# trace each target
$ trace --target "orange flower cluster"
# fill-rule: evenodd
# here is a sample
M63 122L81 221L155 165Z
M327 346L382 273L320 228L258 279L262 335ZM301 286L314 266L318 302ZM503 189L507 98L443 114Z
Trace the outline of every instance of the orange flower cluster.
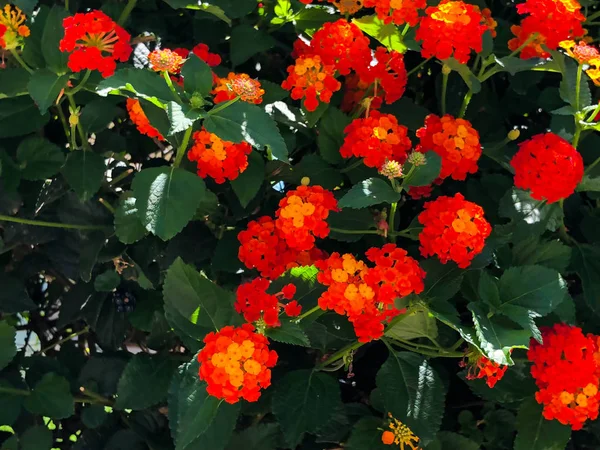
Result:
M586 69L586 73L594 83L595 85L600 86L600 51L596 48L583 41L577 43L572 40L568 40L560 42L560 47L564 49L568 55L576 60L580 64L586 64L591 67Z
M580 430L588 419L593 420L598 417L600 396L599 386L600 362L598 351L598 337L590 334L584 335L580 328L563 324L556 324L551 328L542 329L543 345L532 339L528 353L528 359L532 362L531 373L539 389L536 395L537 402L544 405L543 416L549 420L555 419L565 425L570 425L573 430Z
M376 96L372 96L366 99L365 95L370 85L370 83L364 80L356 73L352 73L345 78L344 85L345 90L343 100L342 98L341 110L347 113L349 113L360 103L364 101L368 101L371 110L378 109L380 108L383 102L383 96L384 92L378 92Z
M255 221L249 222L247 229L237 234L241 245L238 254L238 258L249 269L257 269L262 277L270 279L275 279L289 269L294 267L311 265L316 261L324 258L324 253L314 247L308 251L300 251L290 248L284 239L280 237L274 220L266 215Z
M407 425L396 419L388 412L389 419L388 426L389 430L383 431L381 439L383 444L388 445L396 444L402 450L410 448L412 450L420 450L420 447L418 447L419 439Z
M150 124L150 123L140 104L139 100L128 98L126 102L126 107L130 118L135 125L140 133L147 136L151 138L156 138L162 141L164 138L160 132Z
M157 72L179 73L184 60L178 53L169 49L156 49L148 55L148 60L152 69Z
M364 0L364 6L370 8L374 8L378 18L382 20L386 23L393 23L397 25L402 25L406 23L413 27L417 25L419 21L419 10L426 9L426 0Z
M476 355L475 358L467 363L462 362L460 365L463 367L468 366L468 370L466 378L469 380L481 379L485 378L487 384L489 388L493 388L499 380L503 378L509 366L499 364L490 360L483 355Z
M278 318L282 308L285 312L285 314L291 317L297 317L301 312L301 306L293 298L296 292L296 287L292 284L287 285L279 292L272 295L266 292L270 286L270 281L264 278L256 278L250 282L240 285L237 290L235 308L237 312L243 315L245 320L251 323L258 322L257 326L260 331L265 325L269 327L277 327L282 325ZM290 301L285 304L279 302L282 298Z
M334 6L338 9L341 14L346 14L351 15L357 13L363 6L364 0L316 0L320 2L326 1ZM300 0L301 3L306 4L312 4L314 0Z
M353 255L334 253L326 260L318 261L314 264L320 271L317 278L320 283L329 287L319 298L319 307L324 310L332 310L341 315L346 315L351 323L360 342L367 342L382 337L385 323L402 312L394 307L394 299L414 293L418 294L424 290L423 280L425 273L414 259L408 257L406 252L392 244L386 244L382 249L372 248L367 253L368 260L376 264L375 268L370 268L362 261L356 260Z
M415 39L422 42L421 55L426 58L434 57L443 60L452 56L461 63L467 63L470 57L471 49L478 53L482 51L482 37L487 28L488 19L484 18L479 8L461 1L442 0L438 6L426 8L426 16L422 20Z
M24 25L26 17L18 7L7 4L0 11L0 47L7 50L12 50L23 45L24 39L30 35L30 30L28 26Z
M63 24L65 34L59 45L59 49L63 52L70 52L68 63L69 68L74 72L79 72L85 69L92 70L98 70L105 79L115 73L117 61L126 62L132 53L132 48L129 43L131 36L108 16L99 10L94 10L87 13L79 13L64 19Z
M288 77L282 84L283 88L291 91L291 97L295 100L299 100L304 98L304 106L309 111L313 111L317 109L319 102L329 103L334 92L338 91L341 87L341 83L334 78L335 68L331 65L324 65L319 55L309 56L299 57L296 61L295 65L288 67Z
M341 156L345 158L357 157L364 158L364 165L379 169L389 160L393 160L403 164L406 160L412 144L408 136L408 128L398 123L396 117L390 114L383 114L377 111L372 111L368 117L363 119L356 119L349 124L344 131L346 135L340 151Z
M275 366L278 356L276 352L269 349L268 340L265 336L255 333L253 325L245 324L240 327L227 326L216 332L209 333L204 339L205 346L198 354L198 360L200 364L199 375L200 379L206 381L208 394L232 404L236 403L242 398L250 402L254 402L258 400L261 394L260 390L269 387L271 383L271 368Z
M383 96L387 104L393 103L401 98L405 91L407 80L407 72L405 67L403 54L396 51L389 51L384 47L378 47L375 53L376 64L364 66L356 69L361 78L369 84L377 83L379 88L383 90Z
M296 190L289 191L279 203L279 208L276 212L276 219L275 224L280 235L290 248L301 251L311 250L315 244L315 237L324 238L329 235L329 227L326 221L330 211L338 211L337 201L331 192L319 186L299 186Z
M252 150L251 146L246 142L236 144L232 142L222 140L218 136L203 129L194 133L193 137L194 141L194 146L188 151L188 160L197 162L198 175L203 178L210 177L214 179L216 183L221 184L227 180L235 180L248 166L248 160L247 156Z
M423 212L418 216L418 220L424 227L419 236L421 254L425 257L437 255L440 261L444 264L451 260L457 263L460 268L465 268L469 266L473 258L482 251L486 240L491 232L491 226L485 219L483 209L476 204L465 200L463 194L457 194L453 197L442 196L433 201L425 203Z
M517 188L530 190L532 198L539 200L547 200L550 204L571 195L583 177L584 171L583 159L579 153L568 141L553 133L537 134L530 139L520 144L519 150L510 162L515 171L514 183Z
M217 104L232 100L239 96L242 101L250 103L257 104L262 103L262 97L265 92L261 87L260 82L251 78L248 74L243 73L241 74L229 73L226 78L218 78L216 82L216 86L211 93L216 96L214 98L214 103Z
M496 29L498 24L496 20L492 18L491 11L489 8L484 8L481 12L483 18L483 22L486 26L488 30L489 30L492 37L495 38L497 35ZM474 4L475 8L478 8L478 6Z
M448 114L441 117L431 114L426 117L424 126L417 131L417 135L420 139L420 143L415 150L424 153L429 150L435 151L442 159L442 167L439 177L440 181L448 177L457 180L465 180L467 174L478 172L478 161L482 153L478 132L472 126L470 122L464 119L456 118Z
M521 14L529 14L522 20L520 25L512 25L511 30L516 37L508 41L509 48L514 51L526 44L519 55L523 59L538 57L546 58L551 55L543 47L547 47L551 50L556 50L562 41L584 36L585 32L582 25L586 18L581 11L581 6L577 0L527 0L517 6L517 11Z

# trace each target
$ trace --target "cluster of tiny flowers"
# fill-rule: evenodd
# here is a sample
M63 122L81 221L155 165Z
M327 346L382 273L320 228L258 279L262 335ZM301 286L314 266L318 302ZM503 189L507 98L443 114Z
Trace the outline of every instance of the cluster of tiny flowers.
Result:
M361 78L369 85L377 82L378 88L382 90L381 96L387 104L393 103L401 98L404 94L407 82L407 74L404 62L404 55L396 51L389 51L384 47L378 47L374 56L376 64L357 67L357 72Z
M256 104L262 103L262 97L265 92L261 87L260 82L252 78L247 74L243 73L241 74L229 73L226 78L218 78L215 87L211 93L215 96L213 100L215 104L217 104L232 100L238 97L245 102Z
M421 54L426 58L434 57L443 60L452 56L461 63L466 64L470 57L471 49L478 53L482 51L483 35L488 28L488 21L483 16L479 8L461 1L443 0L438 6L426 8L426 16L422 20L415 39L422 42Z
M184 63L184 59L181 55L174 51L169 49L156 49L148 55L148 59L151 69L157 72L167 72L176 74L180 72L181 67Z
M407 24L413 27L417 25L419 21L419 10L426 9L426 0L364 0L364 7L374 8L378 18L382 19L385 23L392 23L399 25Z
M272 283L264 278L256 278L250 282L240 285L237 290L235 308L238 313L242 314L245 320L250 323L258 322L257 325L260 331L261 326L273 327L277 327L281 325L279 317L282 308L288 317L297 317L301 312L301 306L293 298L296 292L296 288L293 284L289 284L283 287L281 291L275 294L266 293ZM290 301L285 304L281 303L281 298Z
M313 248L315 244L315 237L324 238L328 236L330 231L326 220L330 212L338 210L337 201L331 192L319 186L300 186L296 189L288 192L284 198L279 202L279 208L276 212L276 219L275 224L280 235L286 242L289 247L301 251L307 251Z
M584 64L588 66L586 73L594 83L595 85L600 86L600 52L597 48L587 44L586 42L582 41L578 43L572 40L560 41L560 47L564 49L568 55L574 59L580 64Z
M156 138L162 141L164 138L160 132L155 128L151 125L147 117L142 108L139 100L128 98L126 102L126 106L129 116L131 120L136 126L138 130L141 134L145 135L151 138Z
M419 236L421 254L425 257L436 255L443 264L453 260L461 269L469 266L473 258L482 251L486 240L491 232L491 227L484 217L483 209L476 204L465 200L463 194L457 194L453 197L442 196L433 201L425 203L423 212L418 216L418 220L424 227Z
M543 404L543 416L549 420L555 419L565 425L570 425L573 430L580 430L588 419L593 420L598 417L600 396L599 388L599 381L600 369L598 357L597 336L583 334L580 328L563 324L556 324L551 328L542 329L543 345L532 339L528 353L528 359L532 362L531 373L539 389L535 396L538 403Z
M205 346L198 354L198 360L200 364L199 375L201 380L206 381L208 394L232 404L236 403L242 398L250 402L254 402L258 400L261 394L260 390L271 386L271 368L275 366L279 355L274 351L269 349L267 337L255 332L252 324L245 324L240 327L227 326L216 332L209 333L204 339Z
M399 124L395 116L390 114L383 114L377 111L372 111L368 118L356 119L349 124L344 131L346 135L340 151L341 156L345 158L357 157L364 158L363 162L366 166L380 169L389 160L396 161L401 164L405 162L412 145L408 135L408 128Z
M59 47L62 52L69 52L68 66L74 73L85 69L92 70L98 70L104 78L114 75L117 61L126 62L132 53L132 48L130 44L130 35L107 15L100 11L95 10L87 13L79 13L64 19L63 24L65 31L64 37L60 42Z
M577 0L527 0L517 6L517 11L521 14L529 14L522 20L520 25L512 25L511 30L516 37L507 42L512 51L519 49L522 45L527 44L521 51L520 55L522 59L537 57L547 58L551 55L544 49L556 50L561 41L568 40L584 36L585 32L582 25L586 18L581 11L581 6Z
M270 279L275 279L289 269L294 267L311 265L324 257L323 253L315 247L307 251L300 251L290 248L287 244L285 239L280 236L274 220L270 217L264 216L257 220L249 222L246 230L241 231L238 235L240 246L238 254L239 260L249 269L257 269L262 277Z
M517 188L530 190L532 198L539 200L545 200L551 203L561 200L573 194L577 186L583 178L584 170L583 159L579 153L568 141L553 133L537 134L530 139L520 144L519 150L510 162L515 171L514 183Z
M322 2L326 1L334 6L338 9L341 14L346 14L351 15L356 13L361 10L363 6L364 0L316 0ZM301 3L306 4L312 4L314 0L300 0Z
M188 160L197 162L198 175L203 178L210 177L214 179L216 183L221 184L228 180L235 180L248 166L248 160L247 155L251 153L252 148L247 142L235 143L223 140L216 135L205 130L200 130L193 134L194 144L188 153Z
M420 439L417 437L407 425L396 419L389 412L388 430L383 431L381 438L383 444L388 445L397 445L402 450L410 448L412 450L419 450L418 444Z
M467 380L484 379L489 388L493 388L499 380L503 378L509 366L499 364L480 354L475 354L472 358L469 354L467 357L468 361L460 363L461 367L468 367Z
M0 48L11 50L23 45L23 40L30 35L30 30L28 26L24 24L26 20L26 17L19 8L9 5L5 5L3 9L0 10Z
M371 269L362 261L356 260L353 255L334 253L326 260L318 261L314 264L320 271L316 279L328 288L319 299L319 307L324 310L333 310L337 313L348 317L360 342L368 342L383 336L384 324L402 312L394 307L395 299L413 293L417 294L423 291L425 273L414 259L410 258L405 251L392 244L386 244L382 249L372 248L367 252L367 259L376 265Z

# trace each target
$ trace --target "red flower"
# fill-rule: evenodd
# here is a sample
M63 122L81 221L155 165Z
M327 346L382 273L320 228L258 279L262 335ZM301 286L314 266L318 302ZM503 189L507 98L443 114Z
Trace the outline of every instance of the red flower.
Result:
M188 157L190 161L197 161L198 175L203 178L209 176L214 179L216 183L220 184L224 183L226 179L233 180L237 178L239 174L245 171L248 166L248 161L247 156L252 150L251 146L246 142L235 144L229 141L224 141L214 134L201 129L193 134L194 144L188 153Z
M597 336L590 335L585 336L580 328L562 324L556 324L551 328L542 329L543 345L532 339L528 353L528 359L532 362L531 373L540 391L536 393L536 399L539 403L544 405L543 416L549 420L555 419L565 425L570 425L574 431L581 429L587 420L595 420L598 416L600 395L598 387L599 383L598 377L600 370L597 357L598 349L595 340Z
M396 51L389 51L384 47L378 47L375 53L376 64L372 65L360 66L356 68L362 80L366 81L369 85L377 82L379 87L383 92L383 96L387 104L393 103L401 98L404 93L407 81L407 75L402 54Z
M280 235L286 242L289 247L301 251L308 251L314 247L315 237L324 238L329 235L329 227L326 221L330 211L338 211L337 201L331 192L324 189L320 186L300 186L296 189L288 192L284 198L279 203L279 208L276 212L276 219L275 224Z
M241 100L249 103L258 104L262 103L262 97L265 92L261 87L260 82L251 78L246 74L241 74L229 73L227 78L217 78L216 86L212 92L215 95L214 102L216 104L232 100L239 96Z
M283 287L282 291L281 291L285 299L292 300L296 292L296 286L290 283Z
M87 13L79 13L64 19L63 24L66 33L60 43L59 47L62 52L70 52L68 66L72 71L77 72L84 70L98 70L105 78L111 76L116 69L116 61L126 62L130 56L133 48L129 45L130 35L103 12L96 10Z
M426 0L364 0L364 7L370 8L374 8L378 18L384 20L385 23L393 23L397 25L402 25L406 23L413 27L417 25L419 21L419 10L427 8Z
M515 187L530 190L533 198L537 200L546 200L551 203L570 196L582 179L584 172L583 159L577 150L566 140L553 133L537 134L521 144L519 150L510 163L515 170Z
M521 14L528 14L519 25L512 25L511 30L516 37L510 40L508 45L511 50L516 50L528 40L535 32L536 36L521 52L520 57L524 59L536 57L548 58L550 54L544 50L543 46L556 51L561 41L584 36L585 32L581 24L585 21L585 17L581 12L581 6L577 0L527 0L517 6L517 11Z
M344 131L346 135L344 142L339 151L343 158L362 157L366 166L380 169L388 159L401 163L405 162L412 145L408 135L408 128L398 124L396 117L390 114L383 114L377 111L372 111L369 117L362 119L356 119L349 124Z
M160 132L150 124L150 123L140 104L139 100L128 98L126 102L126 107L130 118L137 128L140 133L146 135L151 138L156 138L162 141L164 138Z
M461 366L468 366L467 380L481 379L485 378L487 384L489 388L493 388L499 380L503 378L509 366L499 364L490 360L483 355L475 355L473 359L467 363L461 363Z
M431 196L431 193L433 189L433 185L429 185L425 186L411 186L407 192L410 197L415 200L418 200L422 198L427 198Z
M294 300L290 302L284 307L285 313L287 315L290 317L296 317L300 315L302 311L302 307L300 306L296 300Z
M295 286L291 284L286 285L281 292L274 294L269 294L266 292L269 288L271 284L269 280L262 278L256 278L250 282L240 285L237 290L235 308L237 312L243 314L244 318L249 322L259 322L258 326L259 330L265 325L269 327L276 327L281 326L279 319L280 310L283 308L288 316L288 306L293 303L289 311L293 313L301 311L301 307L294 301L287 304L280 303L280 299L284 298L291 301L296 290Z
M0 47L2 48L6 48L6 43L4 40L4 34L6 33L7 29L7 27L1 24L0 25Z
M457 194L453 197L440 196L434 201L425 203L424 210L418 217L419 222L425 226L419 236L421 254L425 257L437 255L440 261L444 264L451 260L457 263L460 268L465 268L469 266L473 258L482 251L486 240L491 232L491 227L484 217L482 208L476 204L465 200L463 194Z
M358 104L364 101L368 101L369 103L370 110L379 109L383 102L382 92L378 92L376 97L373 92L373 96L367 97L366 96L370 83L364 80L357 73L353 73L345 77L344 85L345 93L342 101L341 110L347 113L351 112Z
M254 327L249 324L245 324L240 327L227 326L216 332L209 333L204 339L205 346L198 354L198 360L200 364L199 375L200 379L206 381L208 394L232 404L236 403L242 398L250 402L254 402L258 400L261 394L260 390L271 386L271 368L275 366L278 358L277 353L269 349L267 337L254 332Z
M465 64L469 60L471 49L478 53L482 51L482 37L487 27L486 22L478 7L460 1L442 0L438 6L426 8L426 16L422 20L415 39L422 42L422 56L426 58L435 57L443 61L452 56L461 63Z
M208 65L212 67L218 66L221 62L221 58L218 54L210 53L209 48L206 44L199 43L192 49L192 53L193 53L201 59Z
M152 69L157 72L168 72L176 74L180 72L181 67L185 60L176 52L169 49L156 49L148 55L148 60Z

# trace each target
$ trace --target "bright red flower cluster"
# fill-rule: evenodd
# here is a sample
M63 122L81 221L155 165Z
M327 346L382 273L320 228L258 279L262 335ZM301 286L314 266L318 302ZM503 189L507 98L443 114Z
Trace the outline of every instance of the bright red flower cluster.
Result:
M369 167L380 169L387 160L393 160L403 164L406 160L412 144L408 136L408 128L399 124L395 116L390 114L383 114L377 111L371 111L369 117L362 119L355 119L344 129L346 136L340 151L341 156L345 158L357 157L364 158L364 164Z
M406 23L413 27L417 25L419 21L419 10L426 8L426 0L364 0L364 7L374 8L378 18L382 20L386 23L393 23L397 25L402 25Z
M129 45L130 35L107 15L100 11L96 10L87 13L79 13L64 19L63 24L66 33L60 43L59 47L62 52L70 52L68 63L69 68L75 73L86 69L99 71L104 78L109 77L116 71L116 61L126 62L130 56L133 48Z
M237 290L235 308L238 313L243 314L245 320L251 323L256 322L260 322L259 330L263 324L269 327L277 327L282 325L278 318L282 308L285 312L285 314L291 317L297 317L301 312L301 306L293 298L296 292L296 288L293 284L289 284L283 287L282 291L274 294L269 294L265 291L269 289L271 282L264 278L256 278L250 282L240 285ZM279 302L282 298L290 301L285 304Z
M148 55L148 59L151 69L157 72L167 72L175 74L179 73L185 59L176 52L169 49L156 49Z
M232 100L238 97L245 102L256 104L262 103L262 97L265 92L261 87L260 82L251 78L248 74L243 73L241 74L229 73L226 78L217 78L216 85L211 94L215 95L213 103L217 104Z
M375 268L369 268L363 261L357 260L353 255L334 253L327 259L314 263L320 271L317 278L320 283L329 287L319 298L319 306L324 310L333 310L337 313L348 317L360 342L368 342L374 339L379 339L383 334L384 324L402 312L394 307L395 299L413 293L417 294L423 291L425 273L414 259L410 258L405 251L392 244L386 244L382 249L372 248L367 253L368 260L375 263Z
M329 227L326 221L330 211L338 211L337 201L331 192L319 186L299 186L296 190L289 191L279 203L279 208L276 212L276 219L275 224L280 235L286 242L289 247L301 251L307 251L313 248L315 244L315 237L324 238L329 235Z
M471 49L478 53L482 51L483 42L482 37L488 27L487 20L483 17L479 8L461 1L443 0L438 6L426 8L426 16L422 20L415 39L422 42L422 56L426 58L434 57L443 60L452 56L461 63L467 63L470 57Z
M532 339L528 353L528 359L532 362L531 373L540 391L536 393L536 399L539 403L544 405L543 416L549 420L555 419L565 425L570 425L573 430L580 430L588 419L593 420L598 417L600 396L599 383L600 368L598 358L597 336L589 335L585 336L580 328L563 324L556 324L551 328L542 329L543 345Z
M357 68L357 72L363 80L370 84L377 82L378 87L383 91L383 96L387 104L393 103L401 98L404 94L407 82L407 72L405 67L403 54L396 51L389 51L384 47L378 47L375 53L376 64L363 66Z
M290 248L285 241L279 234L273 219L267 216L263 216L256 221L249 222L247 229L237 234L241 245L238 254L238 258L249 269L257 269L262 277L270 279L275 279L289 269L299 266L307 266L324 257L323 253L315 247L307 251L300 251Z
M532 198L539 200L545 200L551 203L558 201L571 195L582 179L584 172L583 160L580 154L568 141L553 133L537 134L521 144L519 150L510 163L515 170L514 184L518 188L530 190Z
M536 57L548 58L550 55L543 47L556 51L561 41L582 37L586 33L581 24L585 21L585 17L581 12L581 6L577 0L527 0L517 6L517 11L521 14L529 14L522 20L520 25L512 25L511 30L516 37L508 42L509 49L515 51L528 41L528 44L521 50L520 57L524 59Z
M442 159L442 167L439 177L440 181L448 177L457 180L465 180L467 174L478 172L478 161L482 153L478 132L472 126L470 122L464 119L456 118L448 114L441 117L431 114L426 117L424 126L417 131L417 135L420 139L420 143L415 150L424 153L429 150L435 151Z
M476 204L465 200L463 195L459 193L452 197L442 196L433 201L425 203L423 212L418 216L418 220L424 227L419 236L421 254L425 257L437 255L440 261L444 264L451 260L457 263L460 268L465 268L469 266L473 258L482 251L486 240L491 232L491 227L484 217L483 209Z
M227 326L216 332L209 333L204 339L205 346L198 354L198 360L200 364L199 375L201 380L206 381L208 394L232 404L236 403L242 398L250 402L254 402L258 400L261 394L260 390L269 387L271 383L271 368L275 366L278 356L275 351L269 350L268 339L264 336L254 332L254 327L249 324L245 324L240 327Z
M140 104L139 100L128 98L126 102L126 107L130 118L135 125L140 133L147 136L151 138L156 138L162 141L164 138L160 132L150 124L150 123Z
M508 365L502 365L490 360L483 355L479 355L474 361L470 361L467 363L461 363L461 366L468 366L467 380L483 379L484 377L489 388L493 388L499 380L503 378L508 368Z
M252 151L252 147L246 142L236 144L232 142L222 140L216 135L205 130L201 130L194 133L193 137L194 141L193 147L189 150L188 155L189 160L197 162L198 175L203 178L210 177L214 179L216 183L221 184L227 180L235 180L248 166L248 160L247 156Z

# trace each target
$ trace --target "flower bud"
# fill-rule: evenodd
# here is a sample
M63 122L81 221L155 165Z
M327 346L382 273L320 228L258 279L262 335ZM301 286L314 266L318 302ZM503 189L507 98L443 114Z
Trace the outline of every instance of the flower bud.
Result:
M408 157L408 162L416 167L426 165L427 162L424 154L419 152L413 151Z
M305 176L301 178L301 185L306 186L308 186L310 183L310 178Z
M198 109L203 108L201 107L205 105L205 103L204 99L200 93L195 92L191 98L190 103L193 109Z
M445 75L449 75L452 71L452 69L446 64L445 63L442 67L442 73Z
M73 127L77 126L79 122L79 116L76 114L71 114L69 117L69 124Z
M380 174L390 179L398 178L402 176L402 165L396 161L392 160L387 160L383 165L379 171Z
M520 130L516 129L514 129L510 131L507 136L509 140L513 141L519 138L520 134Z

